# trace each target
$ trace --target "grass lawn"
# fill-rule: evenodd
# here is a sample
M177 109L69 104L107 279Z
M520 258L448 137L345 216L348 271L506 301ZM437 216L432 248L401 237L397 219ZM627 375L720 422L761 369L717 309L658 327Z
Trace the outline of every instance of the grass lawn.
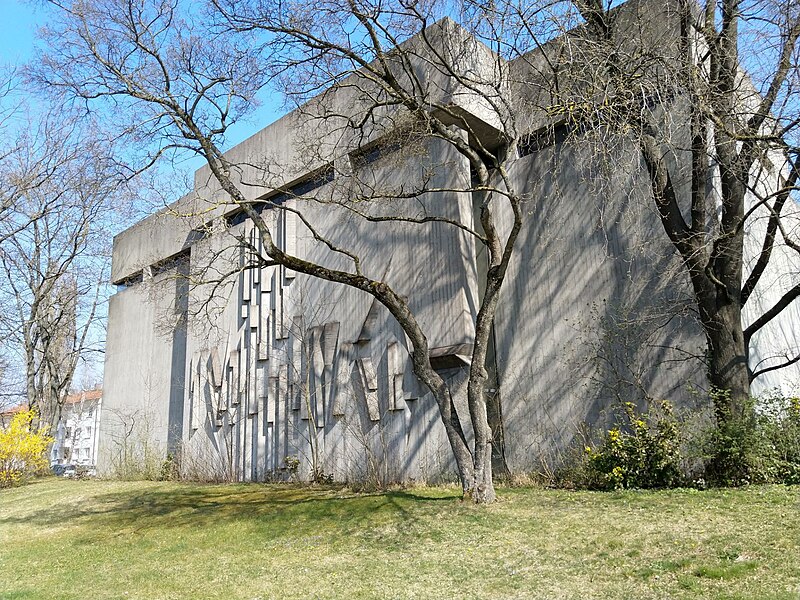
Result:
M460 502L456 488L424 488L369 495L333 488L307 488L272 485L201 485L174 483L46 480L20 488L0 491L0 595L1 599L210 598L227 599L352 598L800 598L800 488L773 486L737 490L598 493L516 488L499 490L501 501L484 509Z

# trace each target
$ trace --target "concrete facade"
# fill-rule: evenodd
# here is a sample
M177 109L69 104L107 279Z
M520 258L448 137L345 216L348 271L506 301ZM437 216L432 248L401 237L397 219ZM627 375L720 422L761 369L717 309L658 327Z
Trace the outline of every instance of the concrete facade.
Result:
M343 481L435 480L453 476L453 461L434 400L411 373L406 335L388 312L365 293L275 266L247 268L261 243L256 229L229 203L206 167L195 174L195 192L115 237L112 279L120 288L109 307L100 470L110 470L124 456L139 461L143 442L163 456L180 453L182 469L193 476L253 480L319 473ZM636 153L623 147L613 172L601 175L591 140L577 135L566 141L555 136L509 162L510 176L526 197L524 224L495 321L493 361L498 375L491 400L501 413L505 460L511 471L527 471L564 450L582 423L598 424L614 402L667 398L677 403L691 403L693 387L702 386L702 333L694 320L686 278L649 199L647 177ZM434 216L474 228L478 195L469 191L471 177L468 162L444 141L426 137L402 138L403 119L388 113L371 130L343 136L345 126L325 114L359 114L364 100L344 84L272 124L225 154L250 200L273 197L274 190L290 190L282 207L261 212L287 253L342 269L348 262L317 241L310 228L361 257L364 273L384 281L409 299L434 351L436 369L448 379L464 414L462 391L470 354L485 258L470 235L445 223L366 222L342 199L368 185L376 190L425 188L411 199L390 194L364 209L375 215ZM492 112L483 98L421 62L421 78L432 96L444 99L489 140L505 117ZM764 353L796 345L800 319L796 305L775 328L762 332ZM768 307L786 280L779 267L761 285L759 302ZM497 68L489 50L473 41L468 59L474 72ZM542 110L515 119L533 138L548 127ZM758 384L764 389L800 381L799 371L766 375ZM537 60L535 56L503 65L518 79ZM446 24L437 30L446 40L463 34ZM759 249L758 230L748 243ZM539 94L532 84L527 97Z

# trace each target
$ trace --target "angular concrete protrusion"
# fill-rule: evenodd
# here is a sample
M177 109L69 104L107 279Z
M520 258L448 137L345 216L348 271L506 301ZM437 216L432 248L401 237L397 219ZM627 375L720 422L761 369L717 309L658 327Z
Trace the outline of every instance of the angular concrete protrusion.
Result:
M324 427L324 402L325 386L326 382L324 381L325 363L323 349L323 327L318 326L310 329L309 334L311 342L311 359L312 363L311 378L312 405L314 409L317 427Z
M288 381L286 377L287 371L284 365L281 365L279 371L277 392L274 397L269 409L274 418L277 419L281 412L280 407L286 404L288 397ZM276 429L280 426L281 422L277 420Z
M338 389L331 393L332 402L331 413L334 416L345 416L346 402L350 395L343 393ZM343 365L349 365L353 344L344 341L339 347L338 351L335 355L335 360L339 363L338 372L344 371ZM331 371L336 370L334 366Z
M261 309L261 305L258 303L253 303L250 308L251 312L249 325L251 329L256 330L258 329L261 321L261 315L260 317Z
M249 304L251 300L252 285L251 284L252 270L245 267L243 271L240 274L240 282L242 293L242 302L245 304Z
M255 385L255 395L257 410L252 412L257 412L258 408L265 410L268 406L268 382L267 377L268 373L268 369L263 366L256 366L254 373Z
M284 252L292 257L297 255L297 245L296 241L297 231L297 216L294 212L282 210L283 217L282 221L283 227ZM296 278L296 272L286 267L284 276L288 280Z
M223 384L223 376L224 378L223 368L218 347L213 345L210 352L210 363L211 379L213 387L217 389L221 388Z
M274 408L280 400L280 377L269 377L269 394L265 408L266 418L266 422L270 424L274 423L275 417L275 412Z
M280 301L281 305L281 317L280 321L276 322L276 338L281 339L286 339L289 337L289 333L291 326L291 318L286 310L287 306L287 300L285 295L281 289Z
M230 381L230 377L232 374L232 370L229 366L228 371L229 377L227 383L221 389L218 396L218 400L216 408L217 412L223 413L227 411L229 404L230 389L231 385Z
M389 401L389 410L404 410L406 407L404 396L403 387L404 371L400 347L397 342L391 342L387 348L388 391Z
M304 344L302 337L303 331L303 316L294 316L292 322L291 357L290 361L287 365L289 396L290 409L296 411L301 409L303 389L303 356L305 351Z
M241 376L239 365L240 359L239 360L240 352L237 348L237 350L231 350L229 360L229 383L228 387L230 391L228 406L235 406L239 404L240 400L239 393L240 387L239 383Z
M363 323L358 337L356 342L366 342L371 340L375 332L377 325L380 309L380 305L376 299L373 299L368 312Z
M366 406L369 418L374 422L380 420L380 411L377 390L377 378L373 363L370 357L358 359L356 362L358 373L365 398Z
M262 281L262 293L270 293L273 289L273 274L276 268L271 266L263 268ZM268 302L265 306L271 306Z
M249 237L249 243L251 247L248 253L248 281L251 293L252 293L254 297L257 292L256 288L258 281L259 269L254 266L258 264L258 244L259 236L257 228L248 219Z
M324 366L325 404L329 406L333 397L335 392L334 371L334 367L340 327L340 322L330 322L325 324L323 330L322 347Z
M269 360L270 354L271 335L270 306L270 293L261 293L259 308L258 343L258 360Z
M324 363L326 367L333 367L334 363L340 327L340 322L329 322L324 325L323 330L322 348L323 352Z
M285 299L280 279L280 271L276 269L273 272L273 290L271 294L272 308L274 312L275 324L275 339L285 339L288 337L289 327L287 320L287 316L284 311L285 307Z
M248 267L251 252L246 246L242 245L238 247L239 257L239 267L240 269L238 279L241 299L243 303L249 303L251 296L251 282ZM249 236L246 230L249 225L245 224L245 230L244 235L246 240Z
M202 352L195 352L194 356L191 363L190 395L191 401L190 428L194 431L198 430L201 426L204 413L204 393L205 389L204 380L207 369Z

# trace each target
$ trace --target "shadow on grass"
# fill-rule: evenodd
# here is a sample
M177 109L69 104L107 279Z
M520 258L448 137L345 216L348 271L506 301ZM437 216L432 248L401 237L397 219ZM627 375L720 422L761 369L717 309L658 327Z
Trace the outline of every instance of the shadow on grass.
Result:
M459 496L432 497L405 491L395 491L378 494L356 494L339 489L281 485L205 485L163 484L151 488L92 495L70 504L69 496L63 497L63 504L19 516L0 517L0 526L14 524L48 527L63 525L80 525L93 535L110 535L136 533L157 529L201 528L239 522L245 522L265 529L272 538L287 534L296 535L304 529L354 531L372 523L396 522L411 527L421 515L438 513L442 503L459 504Z

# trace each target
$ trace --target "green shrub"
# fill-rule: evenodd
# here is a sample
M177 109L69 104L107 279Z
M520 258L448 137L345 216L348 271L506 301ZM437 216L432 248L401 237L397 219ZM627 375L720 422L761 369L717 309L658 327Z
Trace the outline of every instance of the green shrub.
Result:
M777 479L783 483L790 484L800 484L800 398L795 397L784 401L782 413L765 428L766 436L771 448L773 449Z
M707 465L706 475L710 484L722 486L736 486L765 483L800 483L800 398L786 398L779 394L774 393L750 401L745 407L743 416L735 418L726 415L707 431L698 444L704 453Z
M729 414L713 420L706 409L684 414L680 420L674 416L671 405L665 401L643 413L638 413L634 404L626 403L617 411L614 427L604 432L598 443L592 443L598 436L590 431L583 432L555 465L543 471L539 477L546 485L558 487L606 489L639 488L668 488L691 482L695 485L732 486L766 483L800 484L800 398L787 398L777 393L750 400L740 417L732 418Z
M624 403L616 425L607 432L598 448L586 447L588 483L592 487L604 489L639 488L659 488L675 486L683 480L680 465L680 426L668 401L663 401L657 408L638 414L633 403Z
M175 455L171 453L168 453L161 466L160 476L157 479L161 481L176 481L180 479L180 471L178 461Z
M763 475L764 469L763 462L766 448L762 447L762 443L755 411L755 400L751 398L744 407L741 415L734 416L727 412L718 412L714 423L700 437L697 447L701 449L706 464L705 475L708 482L716 486L739 486L751 483L761 483L764 479ZM725 406L728 402L717 402L716 396L730 394L726 391L711 391L712 401L719 406Z
M754 463L755 474L760 482L795 484L800 483L800 398L785 398L777 394L759 398L756 407L756 433L758 437Z

